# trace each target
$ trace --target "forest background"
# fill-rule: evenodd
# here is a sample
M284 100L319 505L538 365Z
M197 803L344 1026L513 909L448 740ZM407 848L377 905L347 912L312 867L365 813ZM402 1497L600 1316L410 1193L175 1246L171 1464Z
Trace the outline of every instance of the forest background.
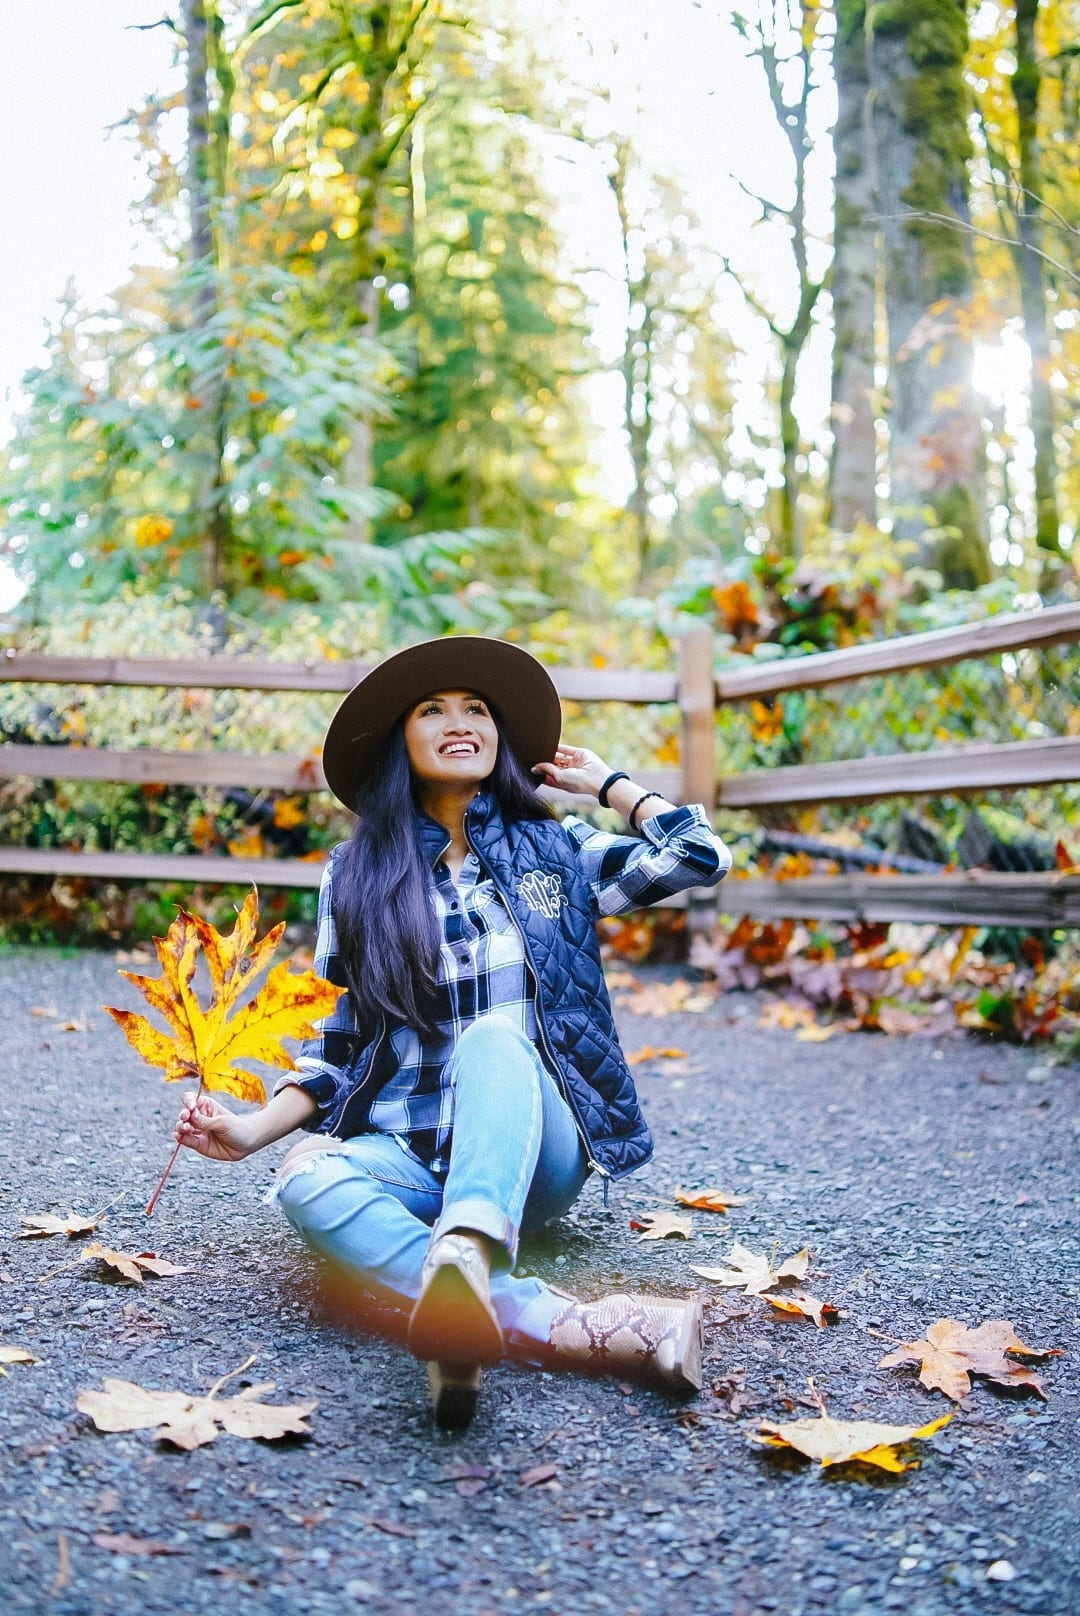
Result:
M173 80L132 110L127 129L144 156L143 226L155 249L100 308L68 295L0 453L1 557L11 585L4 644L58 651L333 658L374 656L424 634L477 630L517 638L552 662L668 667L687 624L709 622L723 660L787 656L1075 597L1080 399L1080 6L1061 0L814 0L671 0L663 9L577 0L556 10L535 0L179 0L157 20L174 53ZM729 761L757 766L1037 732L1050 702L1075 716L1068 666L1014 663L1004 700L974 664L951 682L915 677L836 709L801 698L754 706L725 738ZM0 786L4 839L46 845L311 854L341 832L330 806L234 793L14 782ZM327 707L316 699L202 692L67 691L9 686L0 697L7 738L73 744L315 750ZM571 712L627 765L677 758L674 713ZM1053 838L1076 822L1076 791L1059 791L1002 808ZM935 820L946 859L963 822L960 807L941 803ZM686 100L672 98L670 65L685 60Z

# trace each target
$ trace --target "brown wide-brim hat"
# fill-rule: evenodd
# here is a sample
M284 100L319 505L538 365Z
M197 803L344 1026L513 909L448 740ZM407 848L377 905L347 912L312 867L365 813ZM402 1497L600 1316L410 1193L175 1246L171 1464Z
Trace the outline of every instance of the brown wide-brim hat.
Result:
M497 712L507 742L525 771L554 757L561 730L561 709L558 694L546 668L524 649L488 637L451 636L417 644L393 655L375 667L346 695L330 723L324 742L322 765L329 788L350 811L355 811L359 790L369 776L400 718L415 704L436 690L474 690Z

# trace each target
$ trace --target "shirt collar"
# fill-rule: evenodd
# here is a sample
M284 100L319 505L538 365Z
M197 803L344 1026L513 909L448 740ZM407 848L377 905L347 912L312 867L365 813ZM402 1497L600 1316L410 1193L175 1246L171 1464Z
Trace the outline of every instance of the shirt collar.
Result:
M445 827L422 810L417 809L415 815L417 834L424 857L432 867L450 844L451 839ZM495 802L490 793L480 792L470 805L467 818L472 823L485 823L490 816Z

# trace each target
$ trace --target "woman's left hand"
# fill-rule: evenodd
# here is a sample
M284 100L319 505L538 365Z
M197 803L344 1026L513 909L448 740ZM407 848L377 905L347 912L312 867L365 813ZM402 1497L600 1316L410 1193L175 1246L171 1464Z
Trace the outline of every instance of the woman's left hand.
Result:
M612 770L595 752L585 748L559 746L551 762L537 763L532 770L533 774L541 777L540 783L571 793L596 796Z

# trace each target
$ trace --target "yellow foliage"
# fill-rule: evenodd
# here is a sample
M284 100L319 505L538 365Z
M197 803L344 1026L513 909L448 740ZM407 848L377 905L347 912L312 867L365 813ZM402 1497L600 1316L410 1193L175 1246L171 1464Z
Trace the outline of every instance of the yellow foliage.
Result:
M140 547L155 547L170 538L174 530L174 524L171 519L158 515L148 514L139 518L134 525L134 535L136 544Z
M298 797L284 797L275 802L273 812L274 825L279 829L286 830L294 828L304 822L305 814Z
M166 1033L135 1012L105 1006L138 1053L150 1064L162 1067L166 1081L197 1080L204 1088L228 1092L243 1100L266 1101L265 1088L259 1076L235 1068L237 1060L256 1061L294 1071L297 1065L281 1044L282 1037L305 1038L314 1034L314 1022L329 1014L343 991L310 971L292 975L288 959L273 967L259 992L237 1010L238 1000L268 966L285 928L282 921L257 942L258 899L253 885L231 933L223 937L211 924L181 909L164 939L154 939L162 974L158 979L121 971L169 1025ZM204 1011L193 985L201 953L208 969L212 992Z

